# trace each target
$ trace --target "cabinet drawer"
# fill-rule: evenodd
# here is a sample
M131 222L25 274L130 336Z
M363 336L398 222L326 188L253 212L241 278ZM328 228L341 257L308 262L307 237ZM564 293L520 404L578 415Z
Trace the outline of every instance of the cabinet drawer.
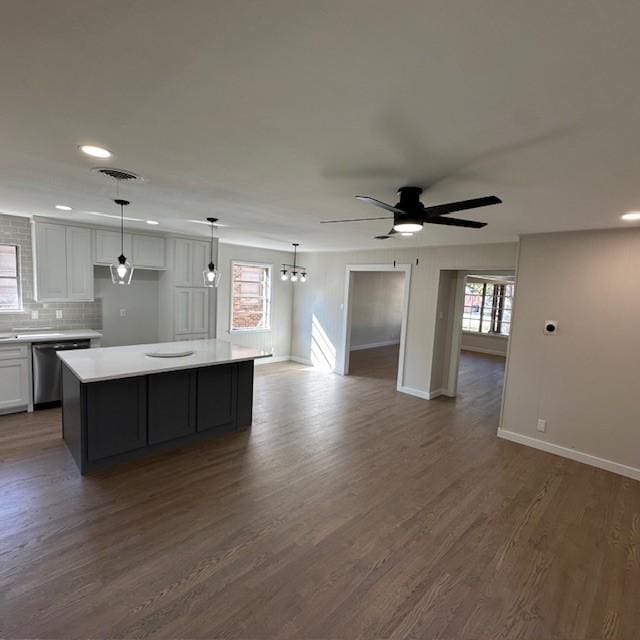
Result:
M0 360L13 359L19 359L28 358L30 350L28 345L20 344L22 345L14 345L0 346Z

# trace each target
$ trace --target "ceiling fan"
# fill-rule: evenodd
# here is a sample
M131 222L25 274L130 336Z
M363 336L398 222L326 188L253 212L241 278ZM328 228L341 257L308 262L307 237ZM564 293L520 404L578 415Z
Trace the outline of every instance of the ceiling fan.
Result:
M386 234L374 237L383 241L396 234L409 235L422 230L424 223L445 225L479 229L483 227L488 223L445 217L449 213L498 204L502 202L500 198L493 196L489 196L425 207L419 198L424 189L413 186L406 186L399 189L399 202L393 206L368 196L354 196L359 200L372 204L393 213L393 217L388 216L371 218L321 221L322 224L388 219L393 219L392 229Z

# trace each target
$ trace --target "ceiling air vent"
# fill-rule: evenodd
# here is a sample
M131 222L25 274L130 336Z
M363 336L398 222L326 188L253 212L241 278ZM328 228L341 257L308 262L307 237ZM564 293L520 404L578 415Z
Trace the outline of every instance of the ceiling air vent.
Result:
M95 167L93 171L118 181L143 181L142 177L132 172L116 168L108 167Z

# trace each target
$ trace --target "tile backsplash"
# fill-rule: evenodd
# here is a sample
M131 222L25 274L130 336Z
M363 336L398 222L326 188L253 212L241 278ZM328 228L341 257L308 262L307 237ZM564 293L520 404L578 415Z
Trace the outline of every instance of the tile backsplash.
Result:
M23 308L23 312L0 312L0 332L29 327L38 328L51 327L57 329L102 329L102 301L86 302L43 303L34 301L33 258L31 236L31 221L27 218L0 214L0 244L11 244L20 246L20 267ZM62 311L62 319L56 318L56 310ZM38 319L32 319L32 311L38 311Z

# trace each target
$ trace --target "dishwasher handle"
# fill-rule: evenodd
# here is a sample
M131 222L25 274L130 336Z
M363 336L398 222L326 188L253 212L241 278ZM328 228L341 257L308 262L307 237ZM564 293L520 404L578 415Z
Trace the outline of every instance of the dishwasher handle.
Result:
M33 345L33 349L37 351L43 351L47 350L60 351L78 349L89 348L91 344L87 341L80 342L75 342L71 343L69 342L51 343L37 344Z

